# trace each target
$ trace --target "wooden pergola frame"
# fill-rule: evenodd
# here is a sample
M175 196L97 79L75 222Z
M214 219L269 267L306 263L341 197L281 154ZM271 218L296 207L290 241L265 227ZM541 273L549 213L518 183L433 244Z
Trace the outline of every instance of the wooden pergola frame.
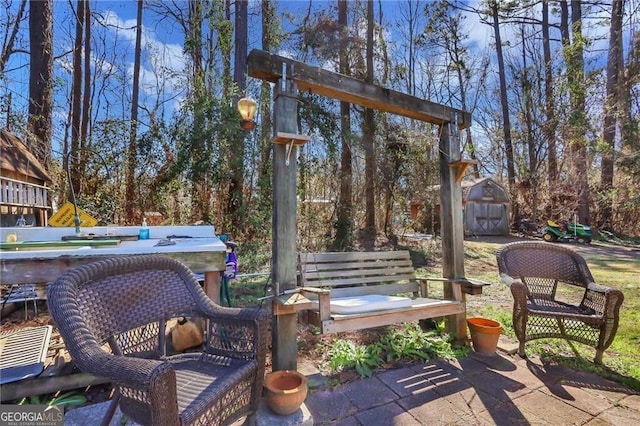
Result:
M296 245L297 219L296 187L297 167L295 161L288 162L290 155L295 159L296 147L302 144L306 136L298 135L297 116L298 90L304 90L335 99L435 124L440 126L439 153L443 278L460 279L465 278L463 244L462 192L459 179L468 163L461 158L459 131L471 126L471 113L438 104L399 92L363 82L353 78L260 50L251 50L247 60L249 76L276 83L274 89L273 222L272 262L273 266L272 277L277 295L296 286L297 249ZM273 370L297 369L297 313L285 315L274 315L272 326ZM466 314L448 317L450 330L455 333L458 340L466 340ZM289 142L281 135L289 135Z

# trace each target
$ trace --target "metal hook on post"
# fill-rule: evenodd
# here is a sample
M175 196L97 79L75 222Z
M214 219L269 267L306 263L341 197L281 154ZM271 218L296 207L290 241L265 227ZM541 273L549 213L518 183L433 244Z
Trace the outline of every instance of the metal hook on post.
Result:
M286 156L285 165L288 166L290 165L290 156L293 149L294 144L294 140L292 138L291 141L287 144L286 149Z

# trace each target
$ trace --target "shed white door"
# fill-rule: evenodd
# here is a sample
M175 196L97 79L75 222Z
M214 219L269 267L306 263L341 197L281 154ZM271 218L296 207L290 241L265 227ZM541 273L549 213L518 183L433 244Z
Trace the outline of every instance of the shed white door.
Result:
M479 235L502 235L508 233L508 220L507 222L508 213L504 204L488 203L482 203L468 202L466 210L466 226L468 233Z

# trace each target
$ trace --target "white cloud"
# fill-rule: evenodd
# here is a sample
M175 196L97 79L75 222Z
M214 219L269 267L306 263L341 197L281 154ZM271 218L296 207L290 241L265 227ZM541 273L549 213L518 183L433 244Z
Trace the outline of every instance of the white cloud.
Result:
M146 95L157 96L162 92L171 95L176 93L183 86L182 78L187 60L183 52L182 46L178 44L165 42L159 39L154 31L143 25L141 43L143 51L143 61L141 65L140 80L140 86ZM102 15L102 23L119 36L134 45L136 36L136 19L130 19L122 20L115 12L107 10ZM128 64L129 76L133 75L133 57Z

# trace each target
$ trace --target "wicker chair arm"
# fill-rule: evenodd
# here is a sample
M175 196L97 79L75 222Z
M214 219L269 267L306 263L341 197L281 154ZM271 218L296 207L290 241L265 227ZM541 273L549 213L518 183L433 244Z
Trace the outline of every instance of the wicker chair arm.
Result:
M617 317L620 306L624 298L622 292L617 289L590 282L587 285L585 296L583 304L601 313L610 318Z
M170 363L159 360L154 360L114 355L105 352L98 358L93 360L91 369L94 374L107 378L130 394L132 390L141 392L149 398L145 403L143 396L138 402L148 405L150 411L153 415L153 423L166 425L174 424L178 414L176 379L176 374ZM138 394L135 399L141 398Z
M213 322L245 321L251 323L255 323L266 319L266 313L264 310L251 308L234 308L218 306L213 301L212 303L201 306L203 316Z
M609 292L614 291L618 291L616 289L599 284L592 282L591 282L587 284L587 291L592 291L597 293L606 294Z
M203 293L197 293L195 297L198 308L204 316L211 320L216 321L216 319L223 321L243 320L256 321L261 320L264 314L262 310L251 308L240 308L224 307L217 304Z
M526 284L522 282L522 280L514 278L504 273L500 273L500 277L502 282L507 285L510 289L515 303L518 307L522 309L526 309L527 303L527 289Z
M101 353L95 354L89 359L74 359L74 361L82 371L90 373L98 376L107 378L117 384L145 391L148 391L154 383L158 380L158 376L164 374L167 368L171 368L168 364L158 360L145 359L132 357L113 355L101 350Z
M521 282L521 280L517 279L516 279L505 273L501 272L499 275L502 282L508 286L509 288L515 282Z

